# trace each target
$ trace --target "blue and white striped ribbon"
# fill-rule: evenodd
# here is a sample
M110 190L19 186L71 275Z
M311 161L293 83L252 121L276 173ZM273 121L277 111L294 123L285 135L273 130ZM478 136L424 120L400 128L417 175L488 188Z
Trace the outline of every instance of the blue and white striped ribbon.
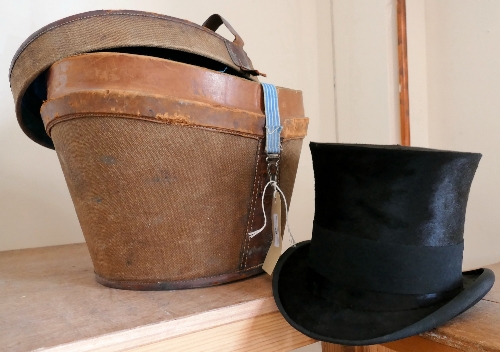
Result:
M282 128L280 121L277 90L273 84L261 83L263 88L266 120L266 146L265 150L268 155L273 155L273 158L279 160L279 155L281 151L280 135ZM261 200L262 210L264 217L264 225L259 229L248 233L249 237L253 238L264 230L267 224L267 219L264 202L264 195L268 186L273 186L275 195L278 191L281 195L285 205L286 226L290 236L289 238L291 245L295 246L295 241L291 233L288 223L288 206L285 195L278 185L276 178L273 179L269 174L270 178L264 188Z
M264 99L266 122L266 145L265 150L267 154L279 154L281 149L280 140L280 135L282 128L280 121L280 117L279 113L277 89L274 85L265 83L261 83L263 89L264 95Z

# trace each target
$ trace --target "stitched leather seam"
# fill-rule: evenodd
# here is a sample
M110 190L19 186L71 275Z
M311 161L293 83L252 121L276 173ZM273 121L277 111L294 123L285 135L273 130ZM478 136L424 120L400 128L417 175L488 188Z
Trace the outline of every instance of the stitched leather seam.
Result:
M221 277L225 276L229 274L233 274L244 273L251 270L259 267L263 265L264 264L261 264L248 268L244 270L240 270L233 272L222 274L207 277L191 279L183 280L169 281L165 283L172 283L170 284L185 282L198 281ZM141 282L133 281L109 280L94 272L94 274L99 275L97 276L101 277L106 280L113 281L126 284L128 283L133 284L138 284ZM153 284L160 283L162 282L143 282L146 284Z
M71 101L75 99L81 99L80 96L85 98L90 97L98 99L104 99L108 94L111 96L119 95L119 98L124 97L127 99L140 100L151 98L161 99L168 102L174 100L178 103L200 107L206 107L214 109L222 109L230 112L241 113L265 120L265 114L261 112L255 112L247 109L252 109L252 107L243 108L239 108L232 106L225 106L218 102L200 101L190 97L186 98L180 98L174 95L170 95L157 93L150 93L133 90L122 92L118 94L116 90L112 90L101 88L97 89L82 89L78 91L71 91L67 93L64 93L52 99L46 100L42 106L51 105L67 104L72 105ZM305 117L295 116L285 117L284 116L283 121L302 120L309 119ZM84 112L74 112L64 113L58 116L64 116L74 114L84 114ZM128 115L136 117L143 117L142 115L128 114L122 111L121 115ZM146 118L153 120L158 120L154 117L149 116ZM116 112L111 112L108 114L119 114ZM70 102L65 102L65 99L69 99Z
M230 43L226 41L225 40L225 44L227 49L229 53L231 58L236 65L239 66L243 66L241 62L239 57L235 54L231 47L231 43Z
M246 268L246 269L241 272L243 272L253 269L260 267L264 264L262 263L263 264L259 264L252 267Z
M252 196L250 206L250 212L246 230L245 233L244 243L243 258L243 264L241 268L245 270L246 266L248 257L248 252L250 241L248 234L253 226L254 220L255 208L258 197L260 185L259 168L261 158L260 153L262 142L263 139L259 139L256 156L256 161L255 174L253 186Z
M53 127L58 123L66 121L77 118L92 117L114 117L131 119L170 125L181 126L190 128L194 128L207 130L234 135L236 135L247 138L256 139L261 139L261 137L255 135L219 128L215 128L192 124L186 124L178 123L180 124L171 123L167 121L161 121L144 118L141 118L136 116L115 114L108 114L102 113L98 114L87 113L83 114L73 114L60 117L52 121L47 125L46 130L47 134L50 136L50 132Z
M236 54L233 50L233 43L229 42L230 41L225 40L226 47L234 64L238 66L240 69L243 68L247 70L254 70L254 69L250 63L248 57L241 57ZM242 47L243 54L246 55L246 54Z
M260 138L257 148L257 154L254 180L250 211L244 242L243 260L243 264L242 269L245 269L247 264L248 254L250 242L251 239L248 236L248 234L253 227L255 216L255 208L258 198L260 186L259 168L260 162L261 157L260 152L262 141Z
M247 263L249 255L250 246L251 238L248 237L248 232L250 232L254 225L255 219L255 211L258 201L260 192L261 184L260 176L257 171L256 175L257 179L256 192L253 198L251 217L251 220L249 228L247 232L247 239L245 251L245 259L244 266L242 267L246 268ZM259 156L259 160L260 160L260 154ZM259 165L259 161L258 163L257 165Z
M302 136L298 136L296 137L291 137L283 138L283 142L287 141L296 140L302 140L305 138Z
M178 123L178 124L163 120L160 120L155 118L145 117L134 115L123 114L109 113L101 112L103 113L92 113L78 113L63 115L57 116L59 117L53 119L47 124L46 129L47 134L50 136L50 131L55 124L75 118L90 117L98 117L102 116L109 117L117 117L133 119L157 123L164 124L168 124L181 126L189 126L204 127L208 129L213 129L219 131L223 131L224 133L228 133L254 139L258 139L262 138L262 135L257 135L250 133L241 132L233 130L220 127L208 127L204 125ZM301 141L306 135L304 131L304 136L300 136L290 137L283 138L284 141L300 139Z

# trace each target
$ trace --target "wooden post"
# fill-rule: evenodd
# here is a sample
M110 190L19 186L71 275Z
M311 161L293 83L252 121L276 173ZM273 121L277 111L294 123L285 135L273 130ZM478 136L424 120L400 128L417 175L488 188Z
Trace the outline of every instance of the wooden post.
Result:
M406 22L406 7L405 0L397 0L397 22L398 44L399 87L400 107L401 142L401 145L408 146L410 145L410 127L409 104L408 77L407 37Z
M379 345L363 346L344 346L328 343L322 342L321 347L322 345L322 352L393 352L393 350L387 348Z

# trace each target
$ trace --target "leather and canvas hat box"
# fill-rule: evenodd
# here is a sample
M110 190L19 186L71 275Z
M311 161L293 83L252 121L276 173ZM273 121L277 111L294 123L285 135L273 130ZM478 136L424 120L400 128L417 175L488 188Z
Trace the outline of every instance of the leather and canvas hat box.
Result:
M97 281L107 286L126 289L174 289L211 286L259 274L272 238L270 224L260 236L251 237L247 234L264 225L264 215L260 207L262 196L266 204L270 203L271 192L262 193L269 176L266 148L266 108L262 88L257 79L258 73L243 49L244 42L234 29L219 15L213 15L202 26L168 16L136 11L96 11L66 18L42 28L23 43L12 61L10 79L19 124L28 137L42 145L56 150L94 266ZM306 134L308 120L304 115L301 91L274 87L280 148L275 164L276 176L289 204L291 198L303 139ZM234 41L229 41L214 32L222 23L235 35Z
M280 257L273 273L273 292L278 308L292 326L312 338L344 345L366 345L383 343L421 333L443 324L478 302L491 288L494 282L494 273L488 269L479 269L462 273L463 236L466 206L472 182L481 154L396 146L359 145L311 143L315 183L315 211L312 239L291 247Z

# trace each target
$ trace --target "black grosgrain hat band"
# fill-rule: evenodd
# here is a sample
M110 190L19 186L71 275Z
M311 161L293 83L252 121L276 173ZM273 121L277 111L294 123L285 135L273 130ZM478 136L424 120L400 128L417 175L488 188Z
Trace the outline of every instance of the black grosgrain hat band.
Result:
M462 268L463 242L454 245L442 246L422 246L404 245L377 241L346 235L326 229L314 223L313 232L309 256L309 266L322 276L330 280L333 284L365 290L398 294L420 295L433 294L456 290L462 286Z
M453 298L463 290L462 286L450 291L436 293L422 294L397 294L372 291L334 284L327 278L321 275L311 268L308 268L307 275L307 283L314 295L334 304L347 307L354 310L377 312L393 312L402 311L438 305Z

